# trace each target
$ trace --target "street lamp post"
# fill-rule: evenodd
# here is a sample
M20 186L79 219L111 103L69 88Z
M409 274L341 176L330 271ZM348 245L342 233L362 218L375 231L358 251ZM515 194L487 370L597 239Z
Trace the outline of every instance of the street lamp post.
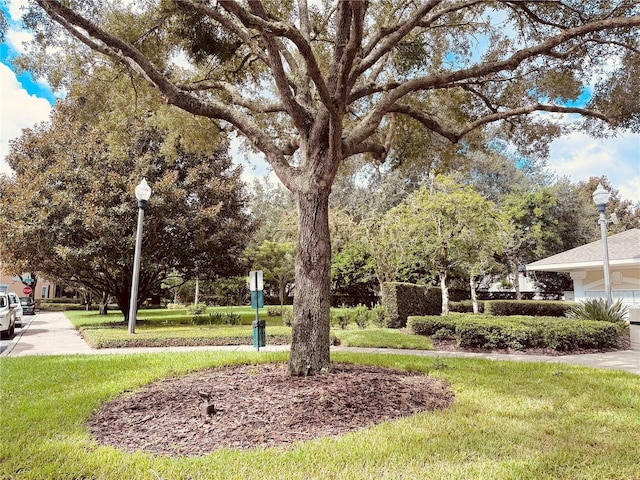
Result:
M138 218L136 239L132 277L130 304L128 323L128 333L131 334L135 333L135 329L137 310L137 301L139 278L141 250L144 212L151 194L151 190L144 177L141 182L135 187L135 195L138 201Z
M610 197L610 194L600 183L597 188L593 193L592 198L598 209L599 213L599 221L601 232L601 236L603 248L603 267L604 273L605 293L607 304L612 306L613 302L611 289L610 272L607 239L607 221L605 213L606 205Z

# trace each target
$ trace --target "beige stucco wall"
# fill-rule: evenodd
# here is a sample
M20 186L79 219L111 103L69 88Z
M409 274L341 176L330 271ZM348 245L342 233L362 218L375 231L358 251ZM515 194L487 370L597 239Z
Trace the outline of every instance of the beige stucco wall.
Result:
M610 271L612 295L614 299L621 298L623 302L632 305L640 306L640 267L617 267L613 266ZM592 297L594 293L604 292L604 274L602 270L588 270L584 271L572 271L570 273L574 283L575 301L579 301L586 298Z
M0 272L0 285L3 289L5 288L10 292L14 292L20 296L24 296L23 289L25 286L19 279L15 279L16 275L8 275ZM44 298L50 298L54 297L55 291L55 283L46 280L41 278L39 278L34 290L34 298L39 300L43 298L43 293L47 293L47 297Z

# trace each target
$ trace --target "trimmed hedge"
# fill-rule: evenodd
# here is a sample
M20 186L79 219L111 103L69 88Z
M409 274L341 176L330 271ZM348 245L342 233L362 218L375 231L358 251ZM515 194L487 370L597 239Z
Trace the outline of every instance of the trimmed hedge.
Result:
M459 313L473 313L473 304L471 300L464 300L460 301L449 301L449 311ZM485 302L481 300L478 300L478 307L479 313L485 313Z
M386 309L388 314L387 321L388 328L402 328L406 326L408 316L413 315L437 315L441 313L442 309L442 302L440 288L399 282L386 282L382 284L382 291L383 305Z
M54 298L42 298L36 299L36 303L41 302L49 304L80 304L82 300L78 298L60 297L56 297Z
M543 340L546 346L555 350L564 351L579 348L593 349L606 348L610 348L617 345L621 331L620 327L615 324L608 322L601 322L589 320L566 320L561 322L571 324L576 328L567 328L560 324L553 324L544 330L543 335Z
M252 345L253 340L252 336L236 337L164 338L155 338L135 337L124 339L100 339L96 341L88 335L82 335L85 341L94 349L113 348L163 347L182 346L219 346ZM291 343L291 337L284 335L271 335L267 333L265 339L266 345L287 345ZM332 336L333 345L337 345L336 341Z
M38 308L43 311L59 311L82 310L86 310L86 305L82 304L74 303L63 303L59 302L55 303L47 302L35 302ZM88 310L98 310L99 307L98 304L92 304Z
M558 351L565 351L583 349L598 349L615 348L618 344L621 330L618 325L608 322L601 322L550 317L536 317L514 316L504 317L453 315L445 317L439 316L409 317L408 324L412 331L417 334L442 338L455 338L460 347L470 348L523 350L529 348L546 348ZM447 332L451 332L451 337L447 337Z
M545 301L523 300L493 300L485 302L485 312L495 316L513 316L517 315L534 316L561 317L566 317L571 309L572 302Z
M447 316L411 316L408 318L407 325L415 335L433 336L439 329L448 329L455 332L458 322L463 321L469 317L457 315L451 315Z

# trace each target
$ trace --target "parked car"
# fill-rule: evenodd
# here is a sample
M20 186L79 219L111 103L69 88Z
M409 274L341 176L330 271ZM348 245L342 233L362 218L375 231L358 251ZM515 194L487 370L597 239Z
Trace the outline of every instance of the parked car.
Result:
M15 307L11 304L9 296L7 293L0 293L0 338L4 339L12 337L15 331Z
M19 298L17 294L12 292L8 294L11 306L15 308L15 322L16 326L22 327L23 309Z
M34 299L31 297L20 297L20 301L23 311L24 315L35 315L36 308L36 304Z

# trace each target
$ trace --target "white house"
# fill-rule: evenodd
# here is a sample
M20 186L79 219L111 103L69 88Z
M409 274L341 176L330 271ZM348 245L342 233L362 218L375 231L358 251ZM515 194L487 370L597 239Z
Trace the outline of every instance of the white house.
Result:
M527 271L568 272L573 280L575 301L593 298L605 298L602 240L599 240L540 260L527 265ZM640 229L631 229L607 238L609 258L611 287L613 300L621 299L624 304L630 306L640 307Z

